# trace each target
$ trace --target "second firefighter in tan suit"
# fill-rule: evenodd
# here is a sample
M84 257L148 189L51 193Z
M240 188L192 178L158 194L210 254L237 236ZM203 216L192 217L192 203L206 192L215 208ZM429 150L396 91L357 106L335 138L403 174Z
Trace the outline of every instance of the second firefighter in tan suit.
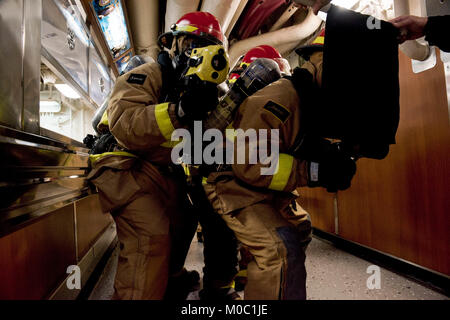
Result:
M261 168L267 165L245 163L232 165L232 172L218 172L209 175L205 190L214 207L235 233L239 241L248 247L254 259L248 266L248 282L245 288L244 298L252 300L306 299L305 249L310 240L310 222L291 205L296 197L292 192L299 186L328 186L336 181L350 180L354 173L354 165L353 160L335 152L337 150L331 146L318 151L316 167L318 171L313 178L309 172L312 163L301 155L290 153L302 129L302 125L306 119L302 118L306 106L294 83L303 83L295 78L310 78L311 84L321 86L322 52L316 52L303 67L303 70L295 70L292 80L284 78L264 88L245 100L238 110L233 126L235 130L262 129L279 129L279 154L278 171L273 175L261 176ZM252 146L247 140L245 144L246 154Z

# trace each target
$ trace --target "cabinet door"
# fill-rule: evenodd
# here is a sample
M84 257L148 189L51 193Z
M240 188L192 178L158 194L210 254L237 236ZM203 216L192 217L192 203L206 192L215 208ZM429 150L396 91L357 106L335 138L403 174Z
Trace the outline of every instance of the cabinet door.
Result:
M89 95L95 102L100 107L110 91L111 85L111 80L107 69L94 46L91 43L90 47L89 60L89 74L90 78L89 85Z
M42 47L63 67L84 91L88 94L88 52L90 44L89 37L84 28L84 23L80 20L80 16L76 8L67 1L63 0L43 0L43 16L41 28Z
M23 108L23 88L22 83L23 75L22 71L23 67L22 59L23 55L22 45L23 41L22 27L23 7L23 1L7 0L2 0L0 3L0 38L2 45L0 52L0 124L17 129L21 129L22 114Z

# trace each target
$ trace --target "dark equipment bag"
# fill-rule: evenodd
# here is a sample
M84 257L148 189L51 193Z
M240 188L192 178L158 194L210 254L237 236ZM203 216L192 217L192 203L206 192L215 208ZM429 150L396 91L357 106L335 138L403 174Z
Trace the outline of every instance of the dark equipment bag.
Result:
M389 145L394 143L399 121L400 104L398 45L397 39L398 33L397 29L390 23L376 20L372 17L338 7L332 5L327 17L324 49L322 85L324 99L320 114L325 117L320 122L320 129L327 137L341 139L349 149L357 147L359 157L382 159L386 157L389 152Z

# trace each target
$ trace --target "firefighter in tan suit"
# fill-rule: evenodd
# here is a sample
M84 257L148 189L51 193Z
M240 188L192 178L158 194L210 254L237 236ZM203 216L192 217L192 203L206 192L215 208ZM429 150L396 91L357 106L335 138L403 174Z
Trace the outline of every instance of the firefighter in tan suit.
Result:
M339 151L336 146L324 139L314 139L307 143L302 143L302 148L293 152L301 136L306 119L309 89L321 85L322 52L315 52L301 68L296 69L291 79L283 78L262 89L245 100L238 110L233 124L234 130L263 129L279 129L279 137L269 137L267 145L275 139L279 145L278 170L272 175L261 175L261 169L268 165L244 163L232 165L232 171L210 173L205 190L213 206L235 233L238 240L248 247L254 259L248 266L248 282L245 288L244 298L249 300L306 299L305 249L310 240L310 223L296 207L293 201L296 197L292 192L300 186L321 186L330 189L347 189L356 170L354 161ZM258 149L259 143L255 146L246 139L245 146L247 156ZM243 151L238 149L239 144L235 143L235 154Z
M117 142L114 150L91 156L92 169L88 178L98 189L103 212L111 212L116 222L120 248L118 267L114 286L116 299L163 299L170 276L177 277L175 273L183 272L184 261L197 225L197 221L193 214L186 212L186 194L184 173L171 163L171 152L174 144L171 140L171 136L175 129L184 127L193 120L201 120L206 114L207 107L217 105L217 93L188 91L181 98L170 95L172 87L162 84L168 72L162 72L161 63L152 62L142 65L119 77L112 93L106 115L99 125L107 127ZM171 38L172 48L169 54L169 64L174 63L175 78L179 78L181 71L185 69L189 54L188 50L208 44L222 44L223 38L221 31L212 27L219 24L213 15L206 13L196 12L183 16L191 18L182 20L176 27L180 31ZM157 60L167 60L168 55L160 55ZM200 92L203 99L197 99Z

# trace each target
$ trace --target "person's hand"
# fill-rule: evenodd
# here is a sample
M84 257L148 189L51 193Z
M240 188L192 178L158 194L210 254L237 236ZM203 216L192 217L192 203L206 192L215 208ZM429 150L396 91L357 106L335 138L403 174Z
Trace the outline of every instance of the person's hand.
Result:
M321 8L322 8L327 5L332 1L330 0L316 0L313 6L312 5L312 9L315 15L317 15Z
M414 40L424 36L424 31L428 21L428 17L423 17L413 16L401 16L391 20L390 21L396 28L400 29L399 43L402 43L408 40Z
M347 153L343 152L338 143L332 143L328 140L318 137L308 136L304 138L300 148L294 153L294 157L307 161L307 173L308 187L322 187L326 188L328 192L336 192L339 190L346 190L351 186L351 182L356 172L356 163Z
M214 86L215 87L201 88L197 88L191 89L184 93L181 97L179 102L177 106L177 114L179 118L182 122L187 123L193 121L197 121L204 120L209 111L213 110L217 106L218 102L218 89Z

